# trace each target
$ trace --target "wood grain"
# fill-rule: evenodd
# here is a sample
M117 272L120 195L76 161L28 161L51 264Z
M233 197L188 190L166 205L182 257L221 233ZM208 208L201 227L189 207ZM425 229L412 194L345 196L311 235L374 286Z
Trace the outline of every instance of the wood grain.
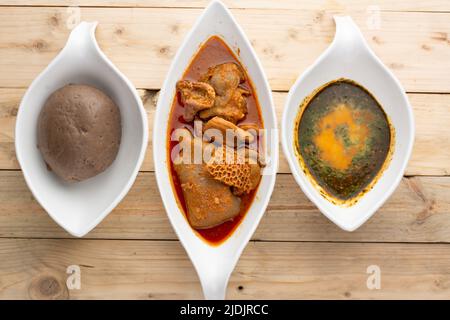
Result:
M257 240L274 241L334 241L395 242L450 242L450 177L418 177L404 178L399 187L388 201L369 221L356 231L351 233L342 231L322 215L314 205L303 194L291 175L278 174L276 186L267 210L253 238ZM159 240L176 238L165 212L153 173L140 173L134 185L128 194L115 210L86 237L108 239L146 239ZM0 237L59 238L70 237L64 230L57 226L33 198L24 181L21 172L0 171Z
M100 46L106 54L131 80L138 88L159 89L167 72L170 63L182 40L200 13L201 9L167 8L81 8L81 19L89 21L95 20L99 21L97 36ZM382 13L380 29L369 27L367 11L358 11L352 15L373 49L385 64L397 75L408 92L450 92L450 49L448 37L450 30L448 24L450 13L422 12L403 12L391 11ZM315 60L331 42L334 32L333 14L346 11L331 6L329 10L285 10L233 9L236 18L250 39L261 60L273 90L288 90L299 74ZM52 59L63 46L69 33L67 26L71 13L64 7L2 7L0 14L0 29L2 33L0 40L0 87L27 87Z
M414 150L404 178L391 198L370 220L355 232L344 232L327 220L305 196L293 179L281 150L281 164L274 193L259 227L244 252L230 280L227 295L228 299L297 299L301 298L348 299L450 299L450 77L450 2L438 0L395 1L381 0L322 0L316 1L224 0L250 39L262 63L273 89L277 115L280 120L287 91L296 79L328 46L334 35L333 14L351 14L378 57L397 75L408 92L416 121L416 138ZM150 140L142 171L127 196L107 218L83 239L73 239L50 218L28 190L15 157L14 144L14 128L18 106L26 88L63 47L70 31L68 24L74 11L65 6L80 6L81 20L99 20L96 36L103 51L138 88L147 112L151 132L158 92L176 51L208 0L61 0L2 0L0 6L0 299L202 299L200 283L193 267L172 229L165 213L153 173L152 144ZM69 290L66 285L68 265L79 265L81 269L81 290ZM369 290L366 284L370 264L381 267L381 290ZM368 22L379 14L381 28L372 28Z
M413 153L406 172L407 175L450 175L450 126L450 95L442 94L409 94L410 101L413 107L416 124L416 138ZM14 141L14 127L17 110L21 98L25 91L24 89L0 89L0 169L18 169L19 166L15 156ZM143 166L140 170L153 172L152 141L153 118L156 106L157 97L156 92L148 90L139 90L142 99L148 115L149 131L149 143ZM286 94L281 92L274 92L274 101L278 120L281 120ZM291 172L280 146L280 172L285 173Z
M383 11L417 11L446 12L450 11L450 6L446 1L436 0L400 0L396 1L384 0L378 0L375 2L372 0L322 0L308 1L288 0L279 1L267 0L221 0L230 8L253 8L270 10L279 9L325 10L323 8L338 10L344 10L349 13L359 11L367 11L369 6L377 6ZM172 7L199 8L203 8L209 4L210 0L182 0L182 2L175 0L69 0L3 0L1 5L16 6L82 6L129 7L158 7L167 8Z
M227 292L227 299L276 299L287 298L362 299L373 298L396 299L400 298L417 299L445 299L450 297L450 251L448 245L410 244L302 243L284 243L250 242L231 277ZM0 275L0 299L54 298L61 299L200 299L202 295L197 275L179 242L157 241L51 240L0 239ZM81 269L81 290L67 290L65 283L68 276L65 271L69 265L79 265ZM366 271L369 265L378 265L381 271L381 290L369 290L366 285L368 275Z

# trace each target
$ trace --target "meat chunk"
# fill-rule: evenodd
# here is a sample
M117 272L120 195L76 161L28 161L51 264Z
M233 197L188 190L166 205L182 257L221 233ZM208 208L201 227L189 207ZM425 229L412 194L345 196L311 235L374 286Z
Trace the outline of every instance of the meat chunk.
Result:
M253 123L243 123L245 124L240 124L237 126L241 129L246 131L250 134L254 136L255 138L259 136L260 132L260 128L257 124Z
M215 91L218 96L224 96L228 94L229 90L235 90L245 79L244 73L238 65L234 63L223 63L210 68L208 70L204 75L202 75L199 81L208 83L212 85Z
M179 93L180 91L181 101L185 108L184 115L185 121L189 122L193 120L195 115L200 111L206 109L210 108L214 105L215 97L215 93L214 88L210 85L206 83L202 82L194 82L186 80L181 80L177 82L176 88Z
M196 229L207 229L218 225L235 217L239 214L241 200L231 192L230 187L213 178L209 172L205 163L200 164L184 163L177 158L174 162L174 167L180 182L187 208L187 217L191 226ZM191 150L196 147L204 148L208 144L204 143L196 143L195 140L200 138L192 138L192 145Z
M240 120L244 118L247 113L247 105L245 97L249 95L249 92L240 88L238 88L231 92L231 96L220 96L216 97L213 107L206 110L201 111L199 114L202 119L208 119L212 117L217 116L221 117L233 123L236 123Z
M247 110L246 95L247 97L250 93L246 90L238 86L245 81L245 75L238 65L234 63L225 63L216 66L209 69L207 73L200 78L200 81L208 83L214 88L216 95L213 107L207 109L200 112L199 116L203 119L207 119L215 116L219 116L233 123L235 123L245 117Z
M182 164L174 166L180 181L188 212L187 217L191 226L196 229L204 229L213 227L218 225L233 218L239 214L241 200L237 196L233 195L229 187L212 177L204 165L192 164Z
M224 142L228 145L232 147L239 145L245 144L246 142L251 143L253 142L255 138L252 134L230 122L222 118L216 116L212 118L205 124L204 129L204 133L206 138L210 140L214 138L215 142L219 137L222 143ZM218 130L215 133L212 129ZM221 135L218 137L214 136L216 135Z
M217 180L233 188L233 193L239 196L245 194L247 194L258 186L261 176L261 168L256 159L250 159L251 155L247 148L241 149L242 153L238 154L234 148L223 146L216 149L216 151L214 155L207 164L207 168L210 174Z
M248 192L255 189L258 185L261 179L261 169L260 164L257 163L253 164L249 164L250 168L249 186L248 189L239 188L235 188L233 189L233 193L238 196Z

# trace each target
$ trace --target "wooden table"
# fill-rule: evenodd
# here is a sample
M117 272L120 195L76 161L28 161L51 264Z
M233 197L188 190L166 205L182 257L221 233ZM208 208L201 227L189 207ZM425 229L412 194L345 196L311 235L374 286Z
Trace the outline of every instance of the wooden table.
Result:
M367 298L450 298L450 2L446 0L350 0L304 1L231 0L225 1L250 39L266 71L272 88L279 120L287 92L296 78L329 45L334 33L333 13L349 13L360 27L371 47L401 81L413 106L416 123L416 139L413 154L404 178L392 197L366 224L353 233L344 232L327 220L303 194L293 179L283 156L275 190L262 222L244 252L230 280L227 295L229 299ZM181 42L207 2L202 0L173 1L169 0L65 0L0 0L0 298L101 298L166 299L203 298L198 277L167 219L156 185L152 161L152 144L150 140L144 164L130 193L107 218L83 239L74 239L54 223L33 198L25 183L15 156L14 143L14 124L20 99L31 82L63 47L70 31L67 26L74 12L80 11L82 20L98 20L97 39L105 53L130 79L139 90L145 105L151 131L157 95L171 61ZM78 265L81 269L81 290L68 290L66 285L68 265ZM367 288L367 267L377 265L381 270L381 290ZM379 24L373 24L374 14Z

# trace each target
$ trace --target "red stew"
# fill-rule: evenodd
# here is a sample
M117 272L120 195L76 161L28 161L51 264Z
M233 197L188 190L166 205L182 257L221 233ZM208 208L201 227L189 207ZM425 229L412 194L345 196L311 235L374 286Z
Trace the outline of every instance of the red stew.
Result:
M184 74L182 79L195 81L211 67L224 63L231 62L241 65L238 59L222 39L216 36L211 36L202 46L191 62ZM176 129L181 128L188 124L193 126L193 122L187 124L183 117L184 111L184 106L180 103L179 96L175 95L171 110L170 121L168 128L168 156L173 187L176 193L178 201L186 216L188 213L181 186L170 156L172 149L179 143L170 139L172 132ZM195 230L201 237L211 244L216 245L220 244L226 240L237 227L242 220L249 208L255 196L257 188L248 194L241 196L241 202L240 213L234 219L208 229ZM247 106L248 112L245 118L238 123L240 124L251 123L256 124L263 129L263 124L259 104L252 83L246 74L246 81L241 86L252 93L247 99Z

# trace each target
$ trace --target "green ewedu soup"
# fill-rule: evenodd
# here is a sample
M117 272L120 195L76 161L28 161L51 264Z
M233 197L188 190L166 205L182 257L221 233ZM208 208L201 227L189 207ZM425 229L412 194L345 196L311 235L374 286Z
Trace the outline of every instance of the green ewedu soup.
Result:
M333 197L344 201L354 198L363 191L377 175L384 163L389 153L392 138L391 127L387 117L381 106L371 94L361 86L350 80L340 79L326 85L315 94L303 108L297 128L297 148L311 176L324 191Z

